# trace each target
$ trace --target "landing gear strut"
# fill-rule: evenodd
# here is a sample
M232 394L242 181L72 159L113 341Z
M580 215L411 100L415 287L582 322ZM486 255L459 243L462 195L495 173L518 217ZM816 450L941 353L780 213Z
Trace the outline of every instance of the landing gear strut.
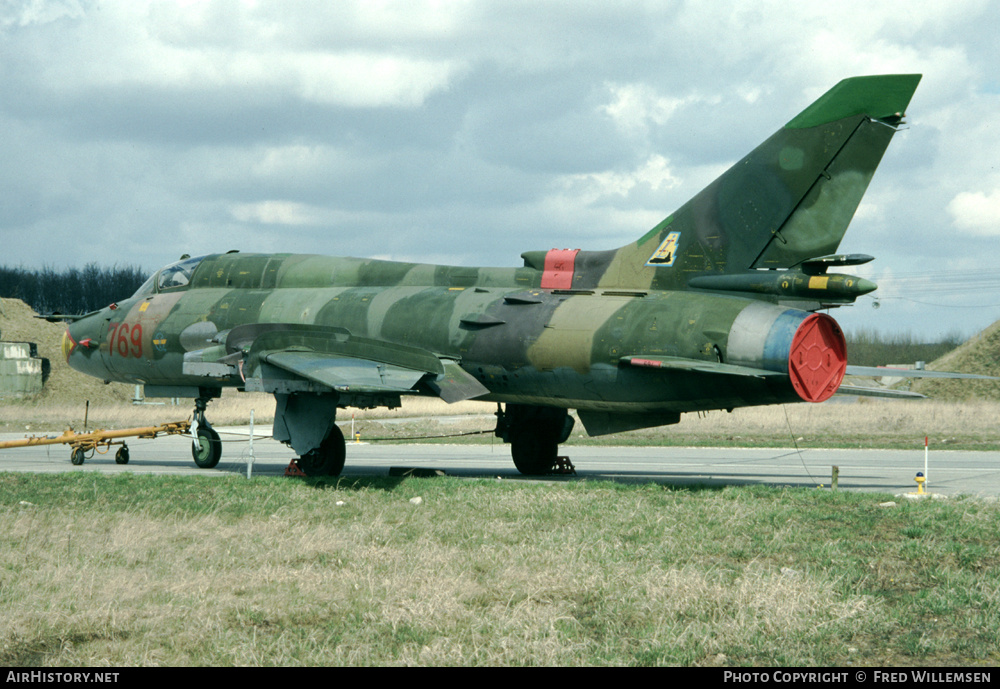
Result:
M541 475L553 473L556 468L559 444L567 439L575 422L565 409L548 407L508 404L505 410L497 409L498 424L495 434L511 444L511 452L514 463L519 472L526 475Z
M214 430L205 417L205 413L209 397L200 397L195 400L196 405L191 426L192 438L192 455L197 466L201 468L214 468L220 460L222 452L221 442L218 433Z

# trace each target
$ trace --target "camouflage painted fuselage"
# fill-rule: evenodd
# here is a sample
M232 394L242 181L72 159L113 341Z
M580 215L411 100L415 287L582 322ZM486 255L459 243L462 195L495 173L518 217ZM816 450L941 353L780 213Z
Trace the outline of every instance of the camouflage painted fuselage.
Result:
M82 322L72 326L72 341L95 342L70 359L77 369L106 379L157 386L247 386L239 373L196 375L197 363L211 364L226 355L218 334L246 324L301 324L342 328L354 335L419 348L458 362L490 392L479 399L627 413L680 412L773 403L800 399L786 377L721 377L709 386L701 373L622 364L623 356L652 361L664 357L711 363L724 362L787 373L788 341L774 338L793 331L809 313L735 296L675 291L604 289L541 289L544 272L533 269L470 269L312 256L227 254L203 258L187 287L134 297L87 319L99 329L84 331ZM730 335L742 313L743 320L770 324L764 333Z
M201 396L225 385L286 395L324 394L338 406L395 405L400 394L437 394L447 400L474 398L523 405L577 409L589 432L601 433L673 422L684 412L827 398L837 389L846 366L843 336L833 320L815 310L850 303L876 286L866 280L827 271L871 260L866 256L834 254L920 78L916 75L854 78L840 83L639 240L612 251L551 250L524 253L522 268L468 268L301 255L220 254L165 267L134 297L70 325L65 345L68 362L80 370L104 379L140 383L165 393Z

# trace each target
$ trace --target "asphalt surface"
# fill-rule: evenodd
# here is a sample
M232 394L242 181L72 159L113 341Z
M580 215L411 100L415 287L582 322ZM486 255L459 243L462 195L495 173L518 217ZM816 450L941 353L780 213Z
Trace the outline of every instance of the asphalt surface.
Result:
M553 481L593 479L684 485L739 485L754 484L803 487L830 486L833 466L838 466L840 490L877 491L899 494L916 491L915 475L924 469L924 450L799 450L793 449L563 446L560 453L569 457L577 473L553 477ZM144 473L216 476L247 475L250 448L248 428L218 428L224 444L222 459L216 469L198 469L192 460L188 438L173 435L152 440L127 439L131 461L126 465L115 464L115 451L88 456L82 466L71 465L69 446L53 445L0 450L0 471L51 473L58 472ZM491 444L348 444L344 477L388 475L391 469L410 468L441 471L450 476L527 480L514 469L507 446L498 440ZM930 448L927 489L933 493L949 496L964 494L1000 498L1000 452L950 451ZM253 443L252 476L282 476L294 456L290 449L270 439L257 436ZM0 440L22 438L24 434L1 434ZM257 427L255 435L262 436L270 432L269 427Z

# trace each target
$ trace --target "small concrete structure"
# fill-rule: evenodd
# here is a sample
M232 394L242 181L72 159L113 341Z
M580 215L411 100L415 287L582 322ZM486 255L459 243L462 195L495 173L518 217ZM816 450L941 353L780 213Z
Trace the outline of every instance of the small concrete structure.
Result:
M0 398L20 397L40 393L43 385L43 367L44 359L37 357L37 344L29 342L0 342Z

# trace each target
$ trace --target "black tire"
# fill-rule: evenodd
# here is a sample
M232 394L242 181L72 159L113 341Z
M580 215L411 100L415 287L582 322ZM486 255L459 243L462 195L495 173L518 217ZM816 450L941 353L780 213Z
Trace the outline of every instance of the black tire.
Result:
M298 463L301 470L309 477L338 476L342 471L345 463L346 455L345 439L342 432L338 426L334 425L319 448L313 450L299 458Z
M209 424L200 424L197 432L198 444L192 443L192 456L197 466L201 468L214 468L220 460L222 452L221 442L219 436Z
M129 451L127 446L123 446L116 451L115 460L116 464L123 465L128 464L129 460Z
M506 424L502 436L511 446L511 454L515 466L521 474L534 476L552 474L558 454L558 446L568 438L573 426L573 420L565 409L559 408L526 405L508 404L504 415Z
M85 460L86 453L84 448L80 447L73 450L71 454L71 463L74 465L79 466L83 464Z
M522 475L545 475L551 473L558 454L558 442L554 439L546 439L539 433L527 434L511 443L511 453L515 466Z

